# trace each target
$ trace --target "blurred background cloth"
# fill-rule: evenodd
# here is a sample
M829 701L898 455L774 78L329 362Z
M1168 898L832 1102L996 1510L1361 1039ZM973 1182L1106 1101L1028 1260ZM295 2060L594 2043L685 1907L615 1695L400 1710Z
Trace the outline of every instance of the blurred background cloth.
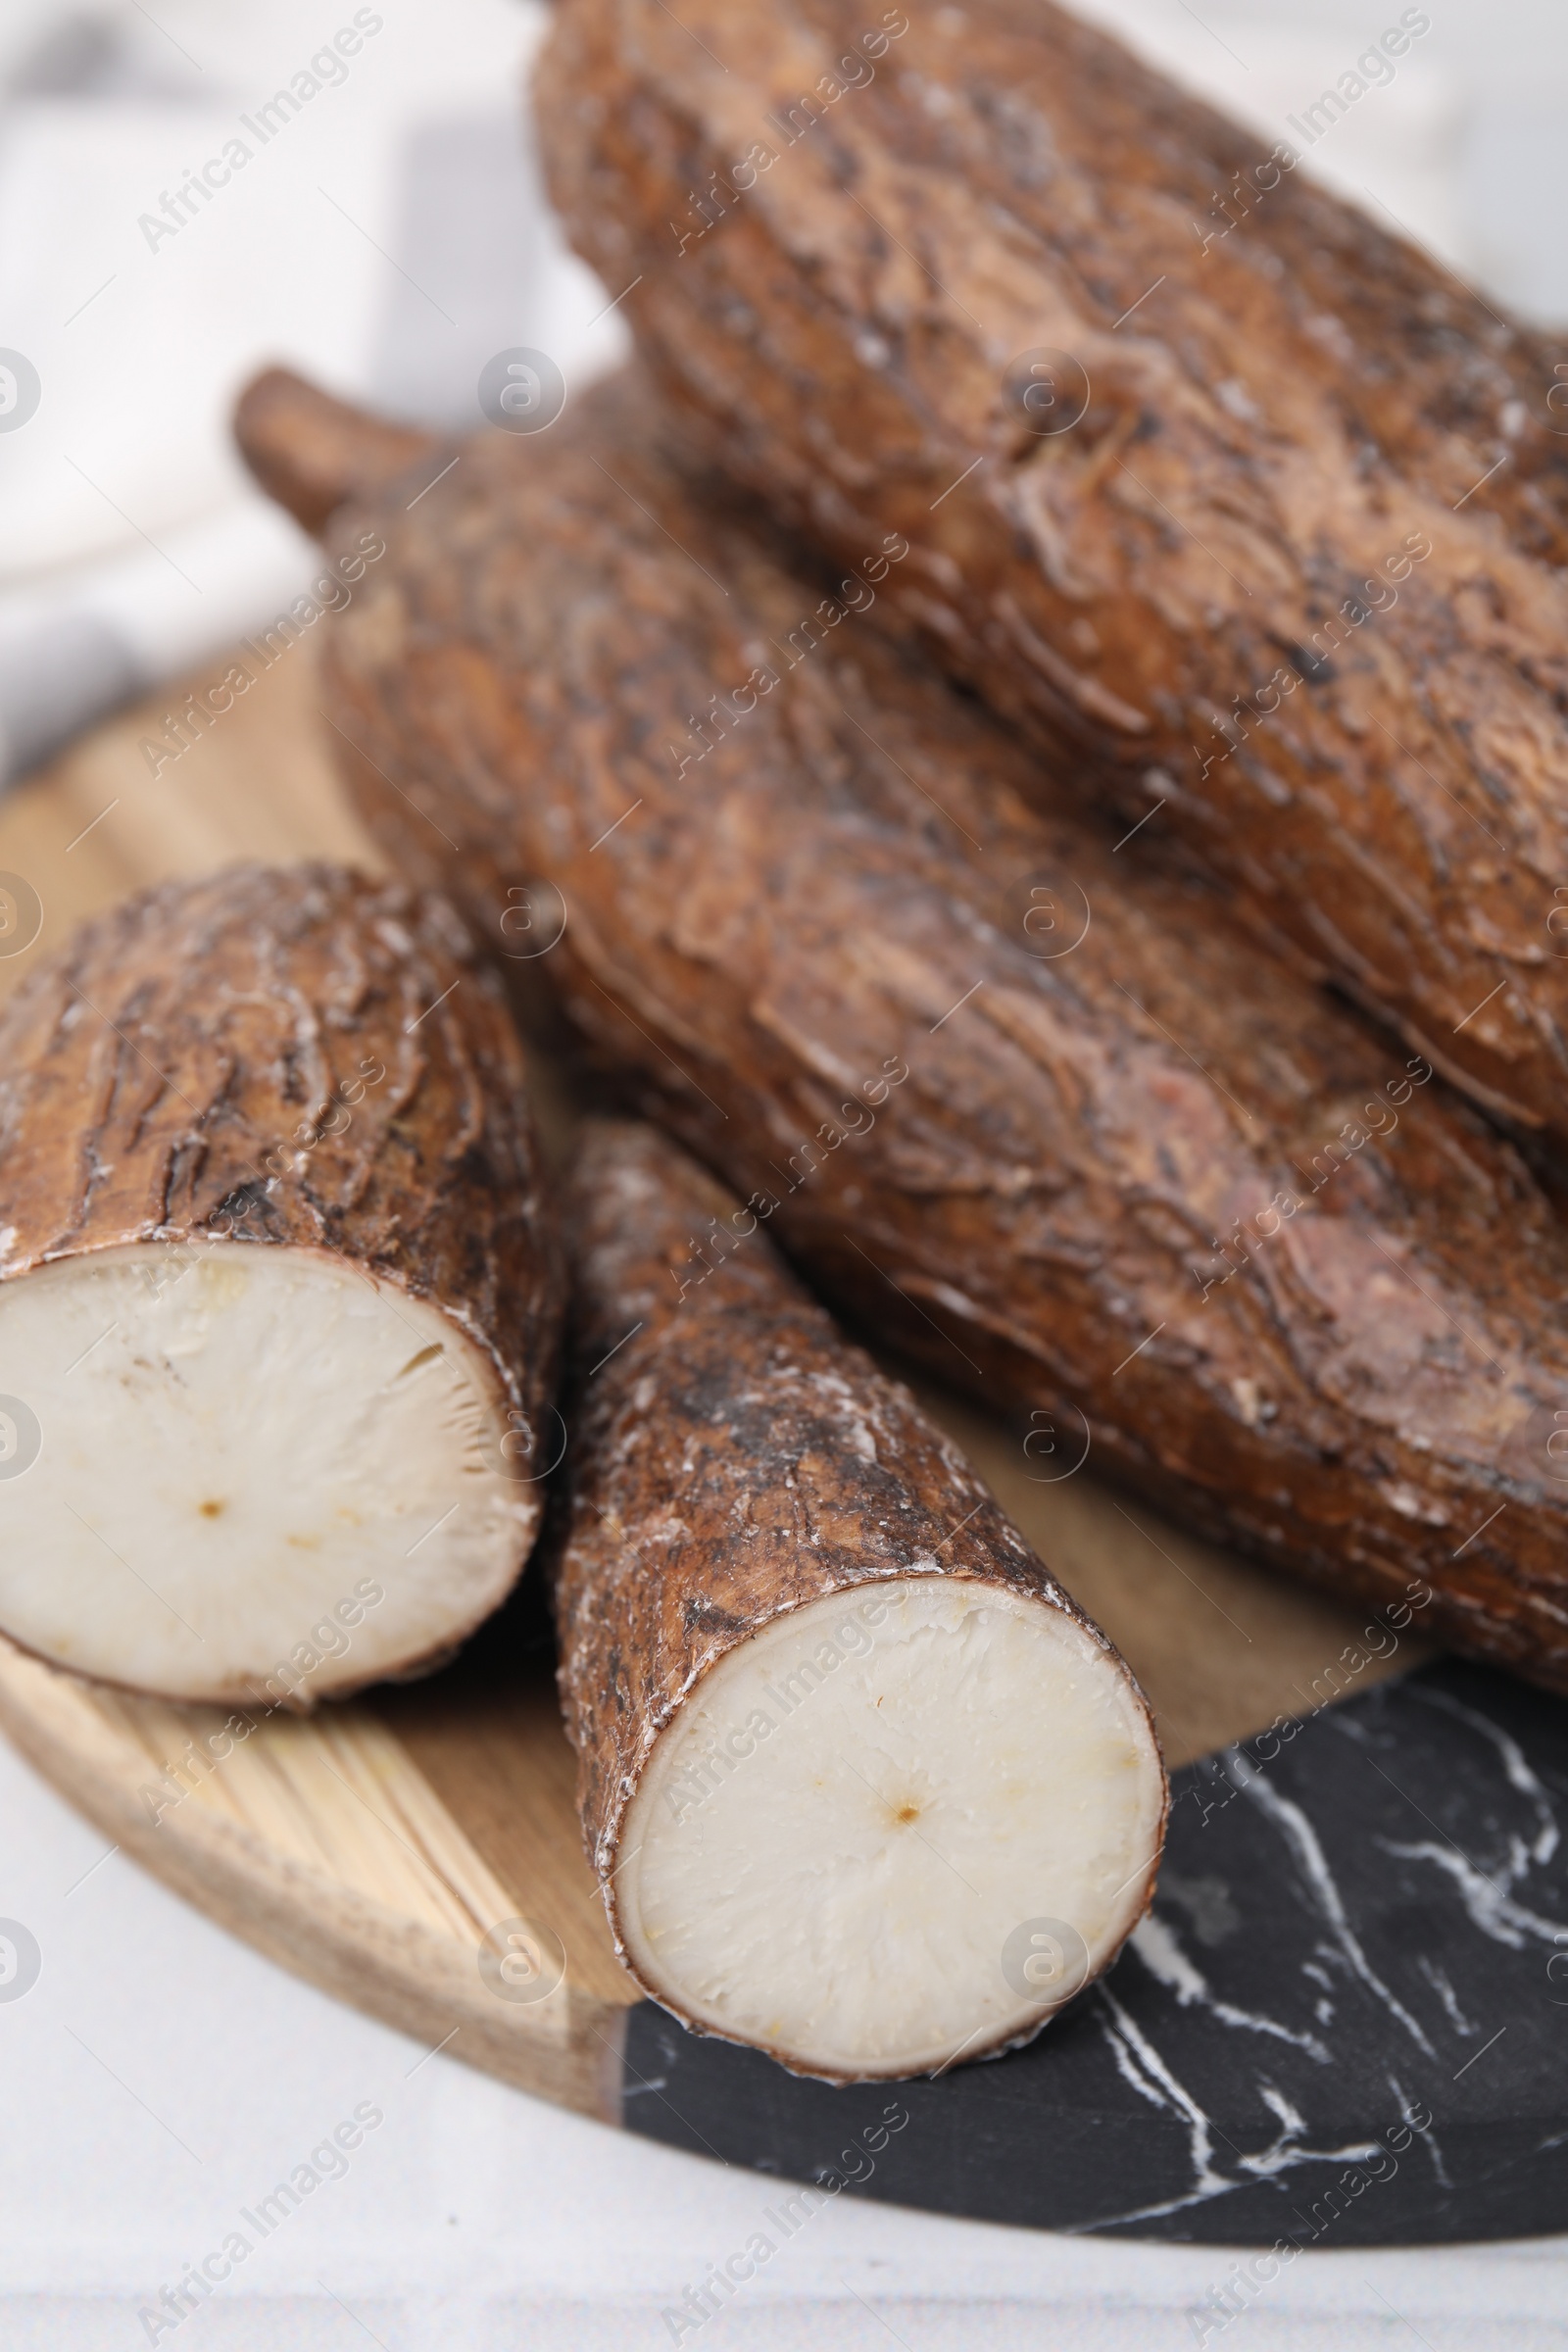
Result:
M0 12L0 369L19 351L39 378L36 414L6 431L7 378L0 374L0 780L16 777L119 701L188 668L270 618L304 586L314 564L309 542L252 488L228 441L234 395L260 365L280 359L385 411L463 428L479 423L475 378L493 353L520 343L548 349L578 381L618 358L624 333L591 275L568 255L543 204L525 122L522 84L546 16L526 0L440 0L440 5L357 7L356 0L5 0ZM210 194L180 194L205 170Z
M524 344L551 352L571 385L614 363L625 333L605 293L566 251L543 202L521 93L548 13L533 0L5 0L0 13L0 782L19 776L118 702L187 669L270 619L307 581L312 551L249 485L227 441L231 401L258 365L280 359L382 410L458 427L478 424L475 378L493 353ZM1427 11L1381 0L1088 1L1086 12L1127 34L1156 63L1257 127L1264 155L1348 71L1387 25L1429 20L1394 71L1311 140L1306 169L1532 316L1568 318L1568 261L1554 198L1568 65L1568 13L1558 0L1439 0ZM18 352L37 376L37 411L21 425L26 378L5 355Z

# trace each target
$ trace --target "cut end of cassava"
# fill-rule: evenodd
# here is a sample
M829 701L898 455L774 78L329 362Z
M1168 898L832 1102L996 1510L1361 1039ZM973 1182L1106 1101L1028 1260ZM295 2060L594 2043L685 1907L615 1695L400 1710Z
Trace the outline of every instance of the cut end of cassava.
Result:
M178 1699L304 1706L439 1657L500 1602L515 1578L538 1521L540 1487L515 1475L544 1465L519 1461L499 1380L486 1354L439 1308L324 1251L285 1246L135 1244L62 1260L0 1285L0 1630L42 1657L85 1674Z
M1059 1608L978 1581L914 1576L826 1596L777 1619L724 1656L676 1713L655 1747L626 1815L612 1886L613 1913L630 1962L647 1990L697 2029L763 2047L794 2071L840 2081L922 2074L1025 2040L1113 1958L1151 1895L1166 1806L1162 1766L1145 1703L1121 1661Z

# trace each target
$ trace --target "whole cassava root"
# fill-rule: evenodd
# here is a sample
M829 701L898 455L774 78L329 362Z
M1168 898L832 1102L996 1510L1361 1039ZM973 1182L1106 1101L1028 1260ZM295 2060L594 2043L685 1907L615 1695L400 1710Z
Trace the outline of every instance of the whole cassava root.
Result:
M302 1705L438 1659L501 1600L521 1567L538 1524L559 1334L561 1275L530 1132L520 1049L501 996L444 902L327 866L246 867L147 892L88 925L27 979L0 1020L0 1630L53 1662L164 1696Z
M1424 1623L1453 1644L1568 1689L1568 1492L1551 1449L1568 1421L1568 1245L1520 1155L1428 1072L1240 937L1208 887L1165 876L1066 809L1040 815L1038 760L863 619L900 570L899 546L874 540L829 592L674 477L652 441L641 388L594 392L546 436L484 436L413 511L403 484L370 509L389 554L329 637L326 688L359 805L412 874L442 876L512 971L543 983L586 1051L726 1180L827 1297L993 1407L1053 1423L1060 1467L1092 1457L1210 1534L1353 1595L1431 1610ZM692 1235L693 1279L734 1236L708 1227Z
M741 1219L741 1205L672 1144L645 1127L591 1122L567 1200L573 1282L569 1518L556 1562L555 1599L566 1722L578 1753L583 1829L620 1953L644 1987L696 2029L758 2044L795 2070L840 2081L927 2072L1026 2039L1113 1958L1152 1897L1168 1798L1148 1706L1121 1658L1051 1577L952 1446L807 1296L757 1225L711 1275L691 1279L691 1231Z
M1047 0L980 0L968 9L879 13L845 0L700 0L676 19L656 0L565 0L541 69L537 108L553 191L580 249L623 302L645 356L702 423L703 447L844 563L896 529L912 549L887 603L1016 722L1076 756L1083 789L1132 822L1176 827L1260 927L1396 1024L1411 1044L1506 1118L1568 1137L1568 434L1563 350L1508 324L1396 234L1305 182L1292 157L1200 106Z

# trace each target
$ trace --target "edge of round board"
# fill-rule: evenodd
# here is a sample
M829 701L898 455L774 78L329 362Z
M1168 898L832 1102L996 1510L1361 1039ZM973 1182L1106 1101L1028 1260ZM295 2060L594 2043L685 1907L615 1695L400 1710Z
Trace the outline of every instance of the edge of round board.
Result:
M78 1681L0 1642L0 1725L53 1785L137 1860L211 1917L327 1991L530 2092L657 2141L773 2176L778 2242L839 2193L1031 2228L1300 2251L1539 2235L1562 2229L1568 2194L1568 1710L1482 1668L1444 1660L1186 1767L1174 1776L1171 1828L1155 1906L1115 1968L1026 2048L930 2080L835 2087L794 2077L755 2051L686 2033L618 1971L576 1839L569 1754L538 1661L511 1690L442 1677L304 1717L274 1717L211 1760L217 1711L174 1708Z

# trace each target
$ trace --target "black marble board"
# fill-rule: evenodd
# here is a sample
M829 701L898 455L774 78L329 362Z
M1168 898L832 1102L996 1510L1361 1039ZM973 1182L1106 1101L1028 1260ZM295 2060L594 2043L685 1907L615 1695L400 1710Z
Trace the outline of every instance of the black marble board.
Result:
M624 2091L626 2127L658 2141L783 2177L777 2219L786 2235L813 2206L786 2182L1032 2228L1236 2245L1342 2248L1547 2234L1568 2227L1568 1704L1473 1666L1442 1661L1177 1773L1169 1836L1156 1904L1115 1966L1024 2049L925 2082L834 2087L797 2078L753 2050L686 2033L652 2002L630 2012Z

